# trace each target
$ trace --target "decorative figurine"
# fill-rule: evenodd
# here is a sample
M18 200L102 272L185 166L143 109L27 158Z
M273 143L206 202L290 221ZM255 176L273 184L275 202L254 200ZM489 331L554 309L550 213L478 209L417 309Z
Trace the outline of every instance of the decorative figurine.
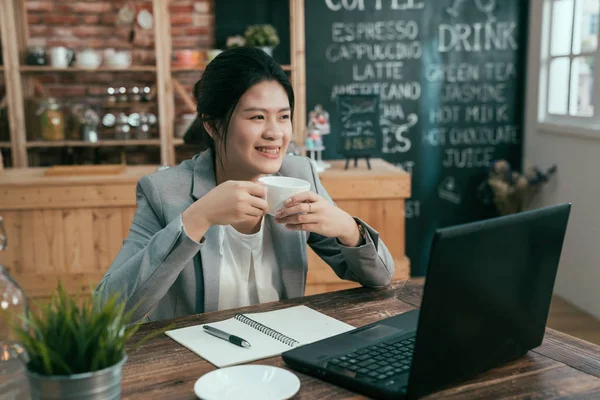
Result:
M322 136L330 133L329 113L323 109L321 105L317 104L312 112L311 110L308 115L307 136L305 143L306 150L310 158L313 162L318 173L322 172L331 167L331 165L322 161L322 153L325 148L323 141Z

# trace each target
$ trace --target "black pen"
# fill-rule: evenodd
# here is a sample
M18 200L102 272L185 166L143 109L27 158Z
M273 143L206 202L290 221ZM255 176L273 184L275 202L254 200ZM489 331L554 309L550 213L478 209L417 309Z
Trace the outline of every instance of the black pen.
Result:
M239 337L225 332L213 327L206 325L203 326L204 331L216 337L227 341L238 346L246 348L250 348L251 346L249 342Z

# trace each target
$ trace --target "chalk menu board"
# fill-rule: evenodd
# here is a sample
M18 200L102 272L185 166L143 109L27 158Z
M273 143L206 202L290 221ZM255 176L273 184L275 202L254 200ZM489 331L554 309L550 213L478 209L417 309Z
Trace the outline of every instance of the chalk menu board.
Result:
M313 0L305 2L307 109L321 103L330 114L331 134L324 137L324 159L344 158L338 149L342 128L336 108L337 97L346 94L379 96L380 152L372 154L404 168L412 177L412 197L406 203L406 252L411 261L411 273L416 276L424 275L427 267L430 241L436 228L495 216L495 210L482 204L477 197L477 187L486 176L488 165L495 159L506 159L516 168L521 168L528 0Z
M381 147L381 136L379 132L379 96L375 95L339 95L337 98L337 112L339 113L340 123L338 152L349 158L353 157L370 156L374 154L378 154Z

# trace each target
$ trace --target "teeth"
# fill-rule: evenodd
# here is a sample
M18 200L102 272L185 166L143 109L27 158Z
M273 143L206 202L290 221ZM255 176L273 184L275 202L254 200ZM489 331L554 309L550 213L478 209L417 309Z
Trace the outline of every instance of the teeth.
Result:
M278 148L274 149L262 148L261 147L257 148L258 151L269 154L277 154L279 153L279 149Z

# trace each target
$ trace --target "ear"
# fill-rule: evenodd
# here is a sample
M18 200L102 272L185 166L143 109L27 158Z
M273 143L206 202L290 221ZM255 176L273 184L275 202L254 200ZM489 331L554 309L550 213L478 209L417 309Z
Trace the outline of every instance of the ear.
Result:
M216 141L217 137L218 136L215 127L209 122L211 121L203 121L203 126L204 128L212 139Z

